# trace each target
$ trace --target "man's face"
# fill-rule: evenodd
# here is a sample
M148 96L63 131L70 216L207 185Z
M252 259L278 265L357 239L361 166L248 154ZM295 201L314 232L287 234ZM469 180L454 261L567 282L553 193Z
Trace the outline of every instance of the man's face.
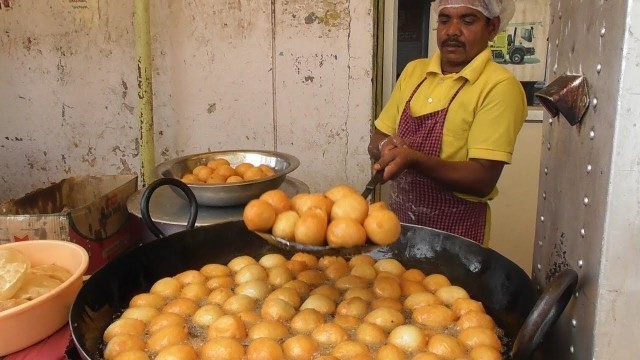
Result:
M480 12L474 9L463 6L458 7L446 7L440 10L438 15L437 38L438 46L441 52L442 64L442 70L446 72L459 72L481 52L487 47L489 41L495 37L500 24L499 18L494 18L489 20Z

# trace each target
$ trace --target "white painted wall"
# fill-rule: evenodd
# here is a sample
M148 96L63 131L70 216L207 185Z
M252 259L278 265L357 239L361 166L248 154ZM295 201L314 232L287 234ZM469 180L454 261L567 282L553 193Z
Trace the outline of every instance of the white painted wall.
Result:
M333 185L347 183L362 188L368 179L370 165L367 153L372 99L373 6L371 1L337 0L248 0L184 1L156 0L151 2L151 24L154 70L153 76L156 162L186 154L227 149L262 149L284 151L298 156L302 166L291 175L309 184L312 191L324 190ZM132 1L87 0L88 9L74 9L64 0L22 0L13 2L13 8L0 10L0 194L0 201L20 196L34 189L73 175L139 173L136 65L134 50Z

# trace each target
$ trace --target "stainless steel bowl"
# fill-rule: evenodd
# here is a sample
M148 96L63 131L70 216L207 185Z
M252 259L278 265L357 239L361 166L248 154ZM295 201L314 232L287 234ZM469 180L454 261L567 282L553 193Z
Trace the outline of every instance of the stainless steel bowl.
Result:
M227 150L189 155L166 161L156 166L154 170L156 178L172 178L181 179L184 174L190 172L197 166L206 164L215 158L224 158L234 167L241 163L250 163L256 166L263 164L270 166L275 170L276 174L271 176L251 181L227 184L187 184L195 195L199 205L214 206L233 206L245 204L251 200L257 198L266 191L278 188L284 182L286 175L297 169L300 163L296 157L285 153L272 151L250 150ZM181 198L186 199L182 192L171 187Z

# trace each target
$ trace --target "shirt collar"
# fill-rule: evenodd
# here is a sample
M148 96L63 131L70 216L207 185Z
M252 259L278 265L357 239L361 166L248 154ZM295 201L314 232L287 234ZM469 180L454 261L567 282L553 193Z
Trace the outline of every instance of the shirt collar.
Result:
M455 74L456 77L461 76L467 79L470 83L474 83L478 79L488 62L492 60L491 51L487 48L479 54L464 68L459 73ZM441 62L441 54L439 50L430 58L426 71L427 74L434 73L442 75Z

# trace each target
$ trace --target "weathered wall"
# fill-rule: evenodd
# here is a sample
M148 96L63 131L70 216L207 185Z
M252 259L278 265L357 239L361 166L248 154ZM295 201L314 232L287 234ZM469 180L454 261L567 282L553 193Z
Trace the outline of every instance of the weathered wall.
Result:
M348 183L361 188L368 178L369 161L366 152L371 114L371 98L373 17L371 1L335 0L225 0L208 2L159 0L151 2L151 9L156 163L180 155L215 150L248 148L284 151L299 156L302 165L292 175L306 182L313 191L325 189L333 184ZM72 9L66 0L21 0L0 12L0 201L21 195L38 187L78 174L108 174L139 173L136 65L134 51L132 2L87 0L88 9Z

